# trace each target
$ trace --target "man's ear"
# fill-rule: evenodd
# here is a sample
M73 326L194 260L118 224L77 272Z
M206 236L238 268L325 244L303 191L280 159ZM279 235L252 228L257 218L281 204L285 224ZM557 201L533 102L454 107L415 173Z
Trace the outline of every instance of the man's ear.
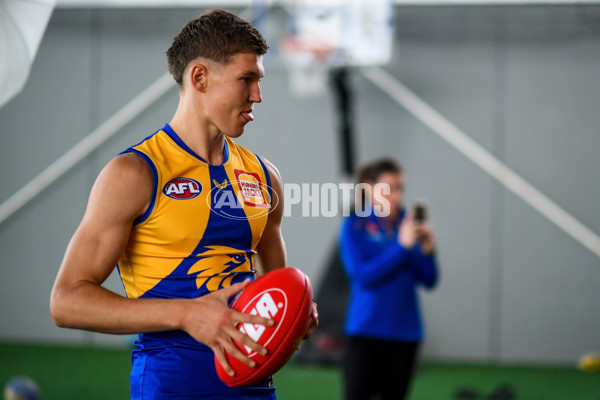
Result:
M197 63L199 64L193 64L190 68L188 75L190 85L197 90L203 92L205 91L207 86L208 80L208 70L205 64Z

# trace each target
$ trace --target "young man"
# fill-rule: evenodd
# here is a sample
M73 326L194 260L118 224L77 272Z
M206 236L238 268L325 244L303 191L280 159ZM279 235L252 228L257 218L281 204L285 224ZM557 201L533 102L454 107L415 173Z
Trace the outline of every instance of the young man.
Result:
M264 75L262 57L269 49L262 35L249 23L226 11L214 10L188 23L176 37L167 53L169 69L180 88L180 101L172 121L154 134L111 160L101 173L93 187L86 212L68 247L51 295L51 312L57 326L120 334L141 333L132 356L131 399L276 398L269 379L253 387L234 390L225 386L217 377L213 362L214 354L229 374L235 374L224 355L225 351L251 367L255 363L233 345L233 339L264 355L267 350L236 329L238 323L271 325L273 321L249 314L238 313L228 308L228 300L245 287L256 271L254 253L259 256L263 273L286 265L285 247L280 231L283 209L283 193L280 175L272 164L233 142L253 119L253 105L262 101L259 81ZM100 286L117 265L127 293L127 299ZM307 338L318 324L316 306Z

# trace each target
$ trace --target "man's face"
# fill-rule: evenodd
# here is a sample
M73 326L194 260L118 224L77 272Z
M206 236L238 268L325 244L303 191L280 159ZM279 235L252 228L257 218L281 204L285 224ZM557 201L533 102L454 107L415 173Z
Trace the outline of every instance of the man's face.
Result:
M386 185L389 185L390 191L389 195L385 195L385 194L381 196L388 202L391 208L391 213L395 215L396 208L402 204L404 200L405 182L403 174L399 174L390 172L385 172L380 175L376 183L382 183ZM376 201L374 199L374 204Z
M263 58L255 53L241 53L233 56L230 62L225 65L213 63L209 69L206 91L207 99L204 112L210 123L219 130L218 131L230 137L238 137L243 134L246 124L254 119L252 112L254 103L260 103L262 99L259 82L264 75Z

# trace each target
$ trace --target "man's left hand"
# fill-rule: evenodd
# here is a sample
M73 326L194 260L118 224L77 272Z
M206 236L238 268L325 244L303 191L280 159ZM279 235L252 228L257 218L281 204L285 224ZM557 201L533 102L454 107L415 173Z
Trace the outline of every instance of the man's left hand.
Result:
M318 327L319 323L318 319L319 315L317 307L317 303L313 301L313 305L312 303L313 308L311 316L311 320L308 327L304 337L304 339L308 339L316 329Z

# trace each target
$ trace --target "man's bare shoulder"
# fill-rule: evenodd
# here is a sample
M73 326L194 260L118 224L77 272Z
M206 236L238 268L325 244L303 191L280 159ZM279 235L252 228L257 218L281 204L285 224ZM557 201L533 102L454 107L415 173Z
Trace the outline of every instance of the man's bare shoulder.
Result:
M90 196L90 205L94 208L104 210L106 206L112 209L118 208L130 218L139 216L145 211L149 204L151 199L154 184L152 172L148 164L139 156L133 153L124 153L113 158L102 170L95 183Z
M106 166L103 172L120 177L126 180L138 180L142 181L145 180L151 183L153 179L151 170L147 162L143 158L132 152L127 152L114 157Z
M281 185L282 184L282 180L281 175L279 171L275 165L267 159L261 156L260 157L261 161L263 162L269 174L272 181L274 181L273 184Z

